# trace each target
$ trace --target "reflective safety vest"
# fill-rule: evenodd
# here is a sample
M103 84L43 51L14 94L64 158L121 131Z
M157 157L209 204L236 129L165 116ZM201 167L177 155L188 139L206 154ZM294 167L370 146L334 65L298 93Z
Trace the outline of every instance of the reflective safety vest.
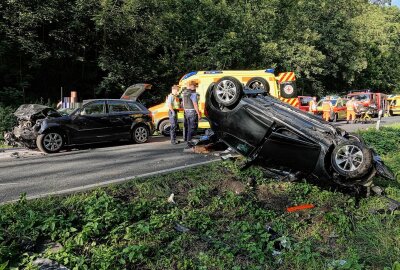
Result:
M178 110L180 107L180 101L179 97L172 94L169 94L167 97L167 98L166 102L168 103L169 98L170 100L170 96L174 97L172 99L172 104L171 102L172 107L174 110Z
M332 105L330 101L324 101L322 104L322 110L325 111L330 111L332 107Z
M354 104L352 100L349 100L346 104L347 111L354 111L355 103Z
M316 107L316 102L313 100L312 99L309 103L309 111L316 111L317 107L316 109L317 105Z

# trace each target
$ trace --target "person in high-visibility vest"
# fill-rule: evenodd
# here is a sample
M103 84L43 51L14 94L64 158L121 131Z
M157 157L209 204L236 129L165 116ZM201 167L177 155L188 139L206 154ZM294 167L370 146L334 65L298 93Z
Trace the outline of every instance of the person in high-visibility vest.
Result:
M356 117L357 107L357 102L356 102L354 97L352 97L351 100L347 101L346 106L347 111L346 114L346 120L348 124L351 119L354 123Z
M177 113L179 109L180 103L178 95L178 87L177 85L173 85L171 89L171 92L167 97L166 103L169 109L168 113L169 117L170 125L170 130L171 144L177 144L180 142L176 140L176 131L178 124L177 117Z
M328 96L323 102L322 104L323 118L325 121L329 121L331 112L332 112L333 107L331 102L330 101L330 97Z
M317 102L316 97L312 97L314 98L309 102L309 113L314 114L316 114L317 110Z

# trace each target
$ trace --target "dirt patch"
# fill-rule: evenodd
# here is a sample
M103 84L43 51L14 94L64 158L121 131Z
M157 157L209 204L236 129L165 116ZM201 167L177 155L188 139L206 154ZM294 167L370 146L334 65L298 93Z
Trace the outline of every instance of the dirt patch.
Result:
M263 203L266 207L273 210L282 211L286 211L286 208L291 205L290 195L288 193L284 185L266 185L262 184L264 185L259 185L256 190L256 195L258 200Z
M218 188L219 188L220 192L225 192L230 191L238 195L244 193L246 189L246 185L239 181L229 180L225 180L220 184Z
M115 199L124 202L128 202L132 201L136 196L137 198L137 191L132 189L116 189L118 190L114 190L107 192L111 196Z

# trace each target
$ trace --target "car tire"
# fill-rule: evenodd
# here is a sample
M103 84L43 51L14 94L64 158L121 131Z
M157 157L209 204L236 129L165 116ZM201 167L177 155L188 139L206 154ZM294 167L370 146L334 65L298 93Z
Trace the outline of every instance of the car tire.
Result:
M139 144L146 143L148 140L150 135L150 131L149 130L146 126L142 125L138 125L134 127L132 131L132 139L135 143Z
M338 174L347 178L348 179L357 179L362 177L366 175L370 170L372 166L373 159L372 154L370 149L360 142L354 140L351 140L338 144L334 149L331 156L331 163L333 168Z
M216 82L213 90L213 94L216 101L221 105L227 107L234 107L239 101L243 93L243 87L242 85L236 78L227 76L223 77Z
M390 116L394 116L393 111L391 110L389 110L389 114Z
M171 125L169 120L167 119L166 119L162 121L161 122L159 125L159 130L161 133L163 135L167 137L171 136L170 135L170 125Z
M265 91L268 95L270 91L270 88L268 82L264 78L260 77L254 77L250 79L246 84L247 87L253 90L257 89L261 89Z
M45 133L39 135L36 140L36 144L40 151L44 152L45 153L55 153L60 151L64 145L65 141L63 134L59 132L55 131Z

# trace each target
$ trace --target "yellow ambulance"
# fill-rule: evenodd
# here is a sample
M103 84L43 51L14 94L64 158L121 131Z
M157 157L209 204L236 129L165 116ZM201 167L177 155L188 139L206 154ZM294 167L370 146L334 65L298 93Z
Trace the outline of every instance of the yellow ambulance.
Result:
M387 100L389 104L389 112L390 116L397 115L395 114L400 114L400 95L392 95L387 98Z
M196 90L199 96L199 108L202 115L202 119L199 123L199 129L206 129L210 127L208 122L204 114L206 92L210 87L214 87L215 95L222 103L228 106L236 102L241 97L237 91L239 83L251 89L262 89L271 95L280 99L296 107L302 106L298 100L295 80L296 80L294 72L289 72L281 73L277 76L274 75L274 69L267 69L265 70L221 70L199 71L193 71L186 74L179 80L180 94L191 82L195 82L198 86ZM165 102L150 108L156 129L164 135L169 136L169 129L168 108ZM182 128L183 118L183 108L178 114L178 121L180 124L180 128Z

